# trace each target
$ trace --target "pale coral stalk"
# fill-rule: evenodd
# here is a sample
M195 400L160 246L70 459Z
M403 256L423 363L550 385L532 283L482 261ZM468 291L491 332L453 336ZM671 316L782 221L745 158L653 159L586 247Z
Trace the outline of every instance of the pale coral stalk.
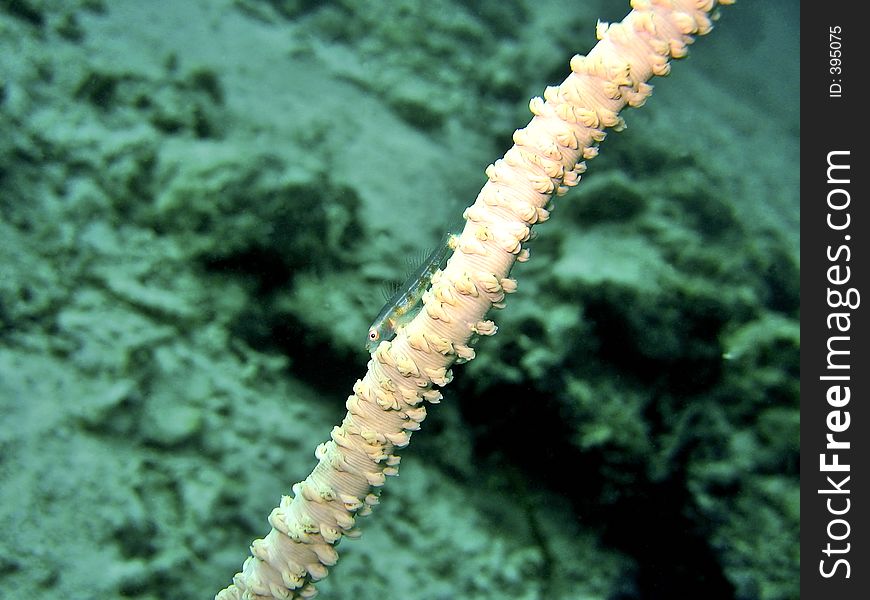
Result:
M293 497L285 496L268 518L273 530L263 539L254 541L242 572L235 575L233 584L215 596L218 600L311 598L316 592L313 583L327 575L327 569L339 560L335 546L342 537L357 537L356 518L369 513L387 476L396 475L400 459L396 451L405 447L427 414L423 402L437 403L442 396L437 389L452 380L451 365L475 358L471 345L478 335L494 335L497 326L484 318L492 307L501 307L506 295L516 290L516 282L508 277L513 263L529 258L523 244L529 239L532 226L547 219L549 200L577 183L586 166L584 161L595 157L606 128L622 129L621 109L643 104L653 89L646 82L654 75L664 76L670 71L669 59L684 57L694 36L709 32L716 4L731 4L732 0L632 0L632 12L620 23L597 25L598 42L588 56L575 56L570 63L572 72L560 86L547 88L543 98L533 98L529 105L534 116L528 126L513 133L514 147L485 170L489 180L464 215L466 222L454 253L423 298L424 308L391 342L382 342L373 354L366 375L354 385L343 422L315 452L319 462L307 479L293 486Z

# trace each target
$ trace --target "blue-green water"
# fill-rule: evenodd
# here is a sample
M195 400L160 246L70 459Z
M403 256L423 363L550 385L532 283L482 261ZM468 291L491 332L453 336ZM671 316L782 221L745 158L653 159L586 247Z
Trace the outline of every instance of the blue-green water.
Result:
M365 335L387 281L403 277L407 259L431 247L478 193L486 166L508 149L512 131L528 122L527 100L566 76L571 55L591 48L596 18L616 21L629 10L622 1L336 2L237 0L9 0L0 2L0 561L0 596L12 598L210 598L241 567L251 540L266 533L269 510L315 465L314 449L344 415L344 400L366 368ZM477 346L478 359L462 367L403 455L401 477L389 481L375 514L362 523L363 539L340 544L342 559L319 588L324 599L796 598L798 594L798 272L798 2L745 2L724 10L718 29L694 45L642 110L626 112L629 130L609 135L580 186L556 203L551 221L538 227L531 260L513 269L520 289L493 318L501 329Z

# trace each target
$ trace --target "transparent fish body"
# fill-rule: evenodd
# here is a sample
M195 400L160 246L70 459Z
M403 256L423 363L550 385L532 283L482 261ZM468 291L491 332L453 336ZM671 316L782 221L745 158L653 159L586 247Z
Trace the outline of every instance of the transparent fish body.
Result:
M435 273L443 266L455 246L454 241L454 235L448 232L441 239L439 243L422 262L397 289L382 308L369 328L367 338L366 347L370 354L375 350L381 341L392 339L398 330L412 319L418 311L418 306Z

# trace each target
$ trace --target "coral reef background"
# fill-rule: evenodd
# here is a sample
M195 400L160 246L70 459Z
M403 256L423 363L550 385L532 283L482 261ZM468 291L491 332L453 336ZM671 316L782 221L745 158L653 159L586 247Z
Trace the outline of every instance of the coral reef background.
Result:
M6 597L177 599L209 596L229 583L252 539L266 533L268 511L316 463L312 452L344 414L344 400L367 360L363 339L386 282L403 277L407 260L438 240L484 183L483 168L510 147L510 134L528 121L527 100L566 75L571 54L592 48L596 18L618 20L628 11L627 2L608 0L355 1L257 0L0 0L0 549L0 586ZM324 599L395 599L798 598L799 113L798 1L740 2L724 12L720 27L693 47L642 110L626 112L629 130L609 136L579 187L557 202L552 221L538 227L530 261L514 268L521 289L494 318L501 332L479 344L477 360L462 368L414 439L360 540L340 545L342 559L319 588Z

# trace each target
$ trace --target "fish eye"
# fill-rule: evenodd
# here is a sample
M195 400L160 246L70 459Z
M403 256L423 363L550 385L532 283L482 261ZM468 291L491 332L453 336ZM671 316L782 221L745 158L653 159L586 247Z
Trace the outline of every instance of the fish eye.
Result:
M375 329L371 329L369 332L369 339L373 341L377 340L379 338L379 334L378 333Z

